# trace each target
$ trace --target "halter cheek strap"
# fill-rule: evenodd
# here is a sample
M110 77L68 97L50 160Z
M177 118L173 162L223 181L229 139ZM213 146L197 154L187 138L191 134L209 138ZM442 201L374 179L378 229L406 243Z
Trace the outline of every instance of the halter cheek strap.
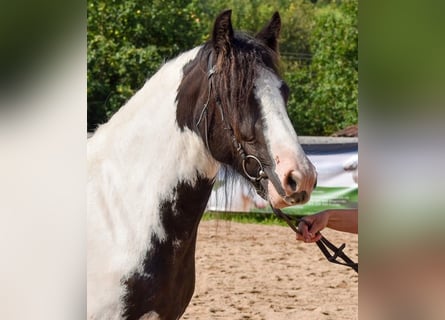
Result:
M208 125L207 121L208 107L210 100L211 93L213 82L212 80L211 82L211 78L215 72L215 70L214 66L209 67L208 75L209 83L208 94L206 102L204 104L203 109L202 109L199 117L195 125L199 132L199 126L203 118L205 122L204 126L205 134L204 132L206 146L209 151L210 149L208 139ZM209 58L209 65L211 60Z

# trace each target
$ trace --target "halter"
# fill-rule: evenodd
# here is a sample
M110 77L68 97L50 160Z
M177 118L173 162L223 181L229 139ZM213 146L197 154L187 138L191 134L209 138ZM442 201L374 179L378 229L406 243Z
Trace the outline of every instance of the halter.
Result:
M242 161L242 168L245 175L252 183L255 187L257 193L267 199L268 179L272 183L278 194L284 198L287 197L275 172L267 166L263 166L258 157L246 153L241 144L235 137L232 126L226 120L220 97L216 95L215 100L220 113L225 130L228 130L234 147ZM358 263L353 262L343 251L345 244L343 244L338 248L322 236L316 243L329 262L346 266L351 268L358 273ZM212 61L213 55L210 52L208 62L208 70L207 77L209 81L208 95L195 126L199 129L200 122L204 119L205 124L204 128L205 132L205 142L208 150L210 150L208 139L208 122L207 118L208 114L208 107L214 82L215 66ZM290 216L284 213L279 209L274 207L270 204L272 210L276 216L284 220L295 233L300 233L296 225L301 221L307 224L309 223L303 219L296 219L295 225ZM249 161L257 162L258 168L256 176L251 175L247 170L246 166ZM343 260L342 262L338 258Z

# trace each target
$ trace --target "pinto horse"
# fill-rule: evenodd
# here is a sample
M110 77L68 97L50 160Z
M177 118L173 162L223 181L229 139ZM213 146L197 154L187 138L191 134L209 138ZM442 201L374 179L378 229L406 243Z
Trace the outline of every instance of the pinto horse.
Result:
M247 179L258 192L277 208L307 202L316 182L316 171L302 150L286 112L289 89L278 73L278 38L281 26L280 15L275 13L269 23L255 36L233 31L231 20L231 10L221 12L215 21L211 39L203 45L193 49L164 64L156 74L105 124L100 126L88 143L88 208L87 301L88 319L180 319L192 297L195 283L195 249L198 227L220 166L227 166Z

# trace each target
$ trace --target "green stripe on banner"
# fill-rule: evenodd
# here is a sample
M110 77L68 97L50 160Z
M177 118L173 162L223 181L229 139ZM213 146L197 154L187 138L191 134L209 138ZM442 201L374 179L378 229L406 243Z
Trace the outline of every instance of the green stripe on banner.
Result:
M303 216L312 214L324 210L329 209L352 208L356 208L358 205L358 187L351 188L349 187L317 187L312 193L310 201L306 204L283 208L282 211L290 215ZM254 209L250 211L253 213L272 213L270 206L263 209Z

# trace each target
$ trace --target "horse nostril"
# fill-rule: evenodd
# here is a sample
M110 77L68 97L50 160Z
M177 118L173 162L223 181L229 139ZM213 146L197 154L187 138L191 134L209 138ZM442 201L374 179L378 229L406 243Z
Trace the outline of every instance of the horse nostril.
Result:
M292 172L292 173L289 174L287 178L287 183L289 187L290 187L292 191L296 191L297 189L298 182L296 174Z
M308 199L309 196L307 192L306 191L302 191L302 192L291 194L293 195L287 196L285 197L285 201L291 205L297 205L295 204L305 203Z

